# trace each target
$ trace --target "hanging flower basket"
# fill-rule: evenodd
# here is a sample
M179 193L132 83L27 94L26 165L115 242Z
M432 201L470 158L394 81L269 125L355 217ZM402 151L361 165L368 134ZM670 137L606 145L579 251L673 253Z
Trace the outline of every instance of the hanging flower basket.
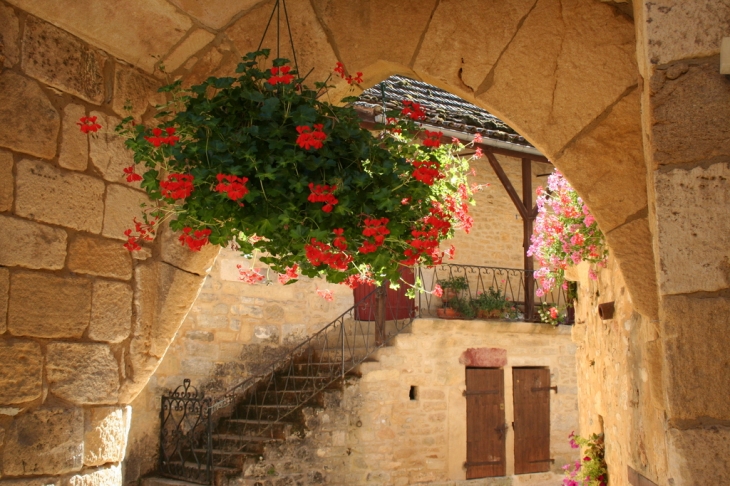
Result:
M208 243L224 246L233 241L247 257L258 258L276 272L281 283L291 283L301 274L311 277L323 276L331 283L345 283L353 287L365 281L379 284L387 279L397 286L400 266L440 264L444 255L438 246L458 228L468 231L472 224L467 205L473 203L467 182L468 160L457 155L465 147L455 139L445 144L441 133L424 130L416 123L426 117L418 103L404 102L402 109L386 113L387 121L374 132L361 128L359 116L351 104L356 98L346 98L342 107L327 102L327 83L316 83L312 89L286 59L274 59L272 68L262 68L270 53L265 49L245 55L235 77L211 78L185 91L179 81L160 89L170 95L170 102L159 109L157 126L137 125L128 117L117 128L134 154L135 165L124 170L129 182L139 181L156 205L146 208L145 219L126 232L128 249L135 250L152 238L161 221L168 219L173 230L181 231L180 242L195 252ZM351 84L361 82L362 73L349 77L340 63L334 70Z

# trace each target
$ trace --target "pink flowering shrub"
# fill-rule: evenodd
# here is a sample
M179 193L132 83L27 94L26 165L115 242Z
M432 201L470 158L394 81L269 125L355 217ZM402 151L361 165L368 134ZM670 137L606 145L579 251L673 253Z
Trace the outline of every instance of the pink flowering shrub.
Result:
M536 294L541 297L559 285L567 290L567 283L564 279L564 272L567 267L585 261L594 264L588 274L592 278L596 278L595 267L605 267L608 252L603 235L588 208L563 176L557 170L548 177L548 190L538 187L537 192L538 213L531 239L531 245L526 255L536 257L539 268L534 274L538 284Z
M569 439L571 447L575 449L581 449L581 455L584 456L573 463L568 463L562 467L565 474L562 484L564 486L608 486L608 474L607 465L605 461L605 455L604 434L594 434L585 439L571 432Z

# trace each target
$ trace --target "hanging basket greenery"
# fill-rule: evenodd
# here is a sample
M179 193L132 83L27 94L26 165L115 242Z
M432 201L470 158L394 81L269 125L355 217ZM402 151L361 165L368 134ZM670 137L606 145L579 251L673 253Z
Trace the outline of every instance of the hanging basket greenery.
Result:
M362 282L398 282L400 265L435 265L445 256L438 246L458 228L469 229L472 223L466 205L472 201L467 181L468 161L457 154L465 147L456 140L442 144L442 133L423 130L417 122L426 117L419 104L404 102L403 108L387 114L387 122L375 132L364 129L349 97L343 106L332 105L324 95L331 86L317 82L312 90L285 59L274 59L270 70L261 67L269 55L268 49L247 54L237 68L238 77L211 78L185 91L179 81L160 90L170 93L171 102L159 109L157 127L137 125L128 117L117 128L134 154L135 165L124 170L130 182L139 180L156 205L147 209L146 219L127 231L127 247L134 251L151 238L162 219L169 219L172 228L181 232L180 241L194 251L209 243L224 246L234 241L245 255L259 259L277 272L282 283L292 282L300 273L310 277L323 276L330 282L356 286ZM242 273L243 279L253 283L266 278L252 270ZM360 73L346 78L350 84L361 82ZM345 78L345 69L339 62L334 72Z

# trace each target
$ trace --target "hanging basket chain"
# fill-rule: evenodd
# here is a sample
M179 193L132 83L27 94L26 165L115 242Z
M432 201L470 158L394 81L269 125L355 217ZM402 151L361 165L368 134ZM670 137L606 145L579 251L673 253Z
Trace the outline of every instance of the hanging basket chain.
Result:
M273 7L268 21L256 51L260 51L262 47L270 26L275 14L276 14L276 58L280 58L280 46L281 42L280 29L280 23L281 11L280 4L283 5L284 11L284 19L289 37L289 43L291 48L294 66L295 70L299 73L298 64L288 13L285 0L276 0Z

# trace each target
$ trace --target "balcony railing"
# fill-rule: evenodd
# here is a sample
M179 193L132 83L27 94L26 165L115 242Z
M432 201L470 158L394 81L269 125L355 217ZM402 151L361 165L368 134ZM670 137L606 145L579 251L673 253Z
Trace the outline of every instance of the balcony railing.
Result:
M545 304L565 309L569 303L568 292L560 286L545 295L539 296L535 291L536 287L532 271L517 269L455 264L443 264L429 269L423 268L417 269L416 274L421 281L426 292L420 292L417 298L420 317L436 317L471 318L479 316L477 302L481 299L487 300L483 295L492 296L492 300L505 300L504 308L492 313L490 317L535 322L541 321L537 310ZM448 315L443 309L449 308L458 310L465 303L470 304L475 314L462 313L455 315ZM437 297L431 293L437 284L445 289L443 297ZM560 323L573 324L573 309L568 308L566 318ZM453 286L459 290L449 290ZM486 312L480 317L486 317Z

